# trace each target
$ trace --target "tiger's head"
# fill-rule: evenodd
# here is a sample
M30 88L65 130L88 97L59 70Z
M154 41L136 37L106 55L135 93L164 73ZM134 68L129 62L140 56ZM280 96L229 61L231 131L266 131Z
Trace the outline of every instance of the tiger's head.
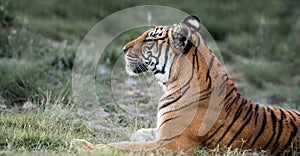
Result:
M135 75L149 71L153 72L155 76L159 81L163 83L167 83L170 79L170 74L173 63L177 56L186 54L191 48L195 43L193 42L194 34L199 30L200 26L200 22L198 18L194 16L187 16L182 22L174 24L173 26L157 26L146 31L140 36L134 40L126 44L123 49L125 56L126 70L129 75Z

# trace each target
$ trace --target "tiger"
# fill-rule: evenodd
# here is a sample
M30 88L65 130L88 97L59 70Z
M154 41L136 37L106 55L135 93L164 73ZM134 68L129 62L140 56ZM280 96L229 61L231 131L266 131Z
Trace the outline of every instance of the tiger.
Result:
M219 60L204 40L199 31L201 27L200 21L197 16L190 15L180 22L170 26L156 26L146 31L140 36L125 45L123 49L125 57L125 70L130 75L138 75L147 72L152 73L158 82L162 85L164 93L159 101L157 109L157 128L141 129L132 134L131 141L127 141L112 143L106 145L100 144L95 145L83 139L79 139L73 140L73 144L82 145L85 150L92 151L101 150L111 148L126 152L137 151L154 151L160 149L168 151L181 151L195 154L199 148L205 148L212 149L218 147L229 147L232 149L236 149L255 151L266 151L272 155L295 153L300 146L300 113L296 111L274 107L261 105L251 101L241 95Z

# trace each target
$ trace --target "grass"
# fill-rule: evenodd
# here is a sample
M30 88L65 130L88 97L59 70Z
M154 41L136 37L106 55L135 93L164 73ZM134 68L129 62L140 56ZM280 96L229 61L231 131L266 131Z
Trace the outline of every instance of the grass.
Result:
M115 102L112 96L110 76L112 70L121 55L122 46L143 32L144 28L128 31L117 38L106 47L104 60L100 60L96 71L109 70L106 74L96 73L97 89L100 105L94 105L90 110L98 110L104 114L93 115L93 111L81 112L82 108L74 102L72 97L71 78L75 55L80 42L91 28L102 19L115 12L132 6L149 4L170 6L191 14L197 15L216 41L222 53L225 63L229 67L229 71L243 94L253 100L265 103L273 103L284 107L299 110L300 102L300 58L299 45L300 27L300 2L293 0L263 1L253 1L247 0L242 2L234 1L227 3L216 0L204 0L200 2L193 0L184 3L180 0L170 1L161 1L157 0L147 1L139 1L125 0L121 2L117 1L98 1L88 0L84 1L56 0L49 1L31 0L0 0L0 96L5 99L6 109L0 111L0 143L1 155L88 155L70 148L69 141L74 138L84 138L95 143L106 143L116 141L128 140L131 133L142 127L153 127L155 123L155 115L141 117L124 111L119 103ZM212 150L204 149L199 150L199 155L264 155L264 152L258 153L245 152L233 149L216 149ZM150 107L146 104L151 96L146 92L141 92L142 100L135 108L143 108L155 110L155 106ZM31 110L21 108L25 102L32 102L36 108ZM101 153L107 155L120 153Z
M37 108L32 110L25 110L11 109L1 113L0 118L1 131L0 138L0 148L3 150L15 150L19 149L23 150L34 151L45 150L61 152L62 151L68 151L70 147L69 144L69 140L78 137L87 138L91 138L91 132L85 123L77 117L72 110L72 108L64 108L57 102L51 102L53 97L49 97L49 99L45 99L44 103Z

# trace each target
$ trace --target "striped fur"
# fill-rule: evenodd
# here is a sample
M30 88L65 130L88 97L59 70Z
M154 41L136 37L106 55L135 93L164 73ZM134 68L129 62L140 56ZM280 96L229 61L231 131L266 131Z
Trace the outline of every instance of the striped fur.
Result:
M239 94L237 89L225 71L217 58L206 44L198 32L200 24L199 20L193 16L189 16L181 23L176 24L172 26L158 26L147 31L139 37L125 45L124 50L126 62L126 69L129 75L133 75L140 74L144 72L153 72L157 80L161 83L164 88L165 93L161 98L158 105L157 122L157 128L147 130L143 129L134 134L131 142L127 142L113 143L106 146L104 145L100 148L114 147L125 151L144 150L151 150L159 148L163 148L167 150L192 152L201 147L214 148L218 146L244 149L259 150L265 150L275 155L287 152L292 148L296 151L300 144L300 114L296 111L264 106L260 105L245 98ZM157 139L149 141L147 138L147 133L152 137L154 133ZM96 146L90 145L91 150Z

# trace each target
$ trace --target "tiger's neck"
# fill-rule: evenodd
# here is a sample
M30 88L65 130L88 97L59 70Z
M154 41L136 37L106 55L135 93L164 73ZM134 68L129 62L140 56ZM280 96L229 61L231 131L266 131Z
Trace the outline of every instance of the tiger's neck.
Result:
M201 36L199 43L194 43L194 45L199 45L196 47L192 47L190 51L187 55L179 55L172 58L174 63L171 67L169 79L168 83L164 83L166 94L171 94L174 88L182 88L189 87L188 91L192 89L199 91L199 97L210 95L215 99L219 99L225 100L230 97L240 95L232 80L230 79L222 65L218 59L204 41ZM183 92L184 90L180 91Z
M216 123L220 122L220 114L225 114L229 109L236 110L239 102L244 99L238 92L234 84L229 77L217 58L202 39L197 49L194 46L190 52L184 57L181 56L177 57L171 73L172 80L166 87L165 95L163 96L159 105L159 114L163 114L169 110L162 108L167 108L166 106L172 105L173 108L192 108L188 111L184 112L184 109L177 109L184 113L194 114L193 118L188 119L188 122L201 123L199 124L190 124L195 125L200 129L200 135L206 134ZM175 103L166 105L165 101L172 101ZM229 114L226 116L231 119L232 115Z
M214 103L218 103L218 105L224 105L228 102L226 100L231 97L240 96L240 95L235 85L228 75L223 66L215 55L205 42L201 36L200 37L200 42L197 47L197 50L187 56L193 62L194 66L193 67L195 71L196 74L197 72L198 83L200 86L199 88L200 92L200 96L204 96L205 94L210 93L210 98L215 100L209 100ZM197 44L196 42L195 45Z

